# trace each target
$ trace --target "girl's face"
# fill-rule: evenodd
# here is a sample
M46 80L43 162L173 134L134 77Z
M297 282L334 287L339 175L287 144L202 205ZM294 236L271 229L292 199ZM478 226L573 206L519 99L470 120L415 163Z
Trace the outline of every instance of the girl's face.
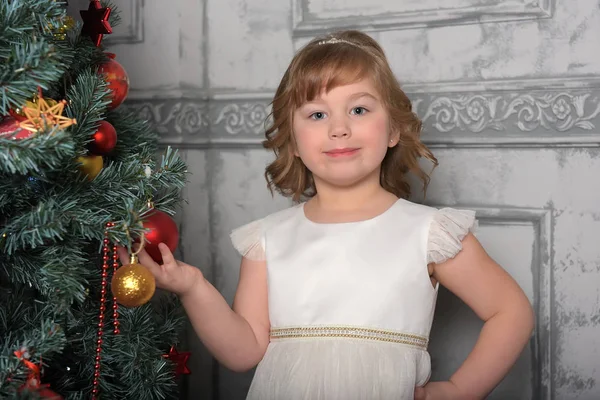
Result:
M388 114L378 92L370 80L365 79L352 84L337 87L304 104L293 113L293 129L296 145L296 153L313 175L316 184L325 183L330 185L347 187L361 183L368 179L379 179L381 163L389 147L397 145L397 137L390 132Z

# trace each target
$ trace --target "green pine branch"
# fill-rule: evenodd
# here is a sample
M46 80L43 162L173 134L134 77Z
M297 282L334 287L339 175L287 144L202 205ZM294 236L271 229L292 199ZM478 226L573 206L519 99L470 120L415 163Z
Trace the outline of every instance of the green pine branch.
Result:
M86 296L87 278L90 265L82 250L83 245L76 240L66 240L53 246L24 251L18 251L9 256L4 256L2 262L5 274L11 281L25 285L31 283L34 288L51 303L56 305L57 310L64 311L76 301L83 302Z
M147 122L142 120L131 110L120 107L108 113L107 120L114 126L118 133L118 141L111 158L118 159L128 158L132 156L136 156L143 160L150 160L154 158L158 150L158 134L149 126Z
M127 243L126 229L137 236L143 231L139 224L140 218L147 210L147 201L152 199L155 207L172 214L173 205L179 200L180 188L184 187L187 172L187 168L175 150L168 149L163 158L160 168L146 177L147 168L152 168L153 163L144 163L140 160L132 158L128 162L108 164L92 182L74 172L66 179L47 190L48 198L39 202L37 206L24 210L1 229L0 233L8 236L0 241L0 248L9 255L18 249L33 249L48 243L63 240L67 232L72 232L84 238L98 240L102 239L102 229L109 221L117 224L113 238L121 243ZM0 196L0 207L4 201L11 202L10 196ZM157 192L163 193L158 198L152 195ZM131 212L138 209L138 213Z
M74 145L73 138L68 133L58 129L54 129L48 132L37 133L28 138L20 140L16 140L9 137L0 137L0 173L26 175L30 174L37 175L48 169L52 170L60 166L66 158L70 158L74 157ZM6 182L0 183L0 190Z
M77 199L68 198L54 199L50 198L27 211L10 220L5 226L1 234L7 234L2 243L3 251L10 255L18 249L31 249L61 241L71 232L86 239L99 239L98 227L102 227L106 217L98 210L80 209Z
M107 375L112 378L103 380L107 392L116 398L162 399L172 397L175 393L177 388L176 383L173 379L173 366L170 361L164 359L165 345L176 343L184 320L180 304L171 297L166 297L151 304L138 308L133 313L131 309L125 309L120 317L122 331L130 332L128 336L122 335L114 336L108 345L111 350L112 357L106 360Z
M120 24L122 19L121 18L120 11L119 9L114 2L110 1L101 1L102 6L105 7L110 7L112 11L111 10L111 14L109 18L109 22L112 28L116 27Z
M101 76L94 71L88 69L81 73L67 92L67 97L69 100L69 104L65 111L66 115L70 118L76 119L77 123L69 128L70 133L77 144L81 148L91 141L92 135L96 130L99 122L104 119L107 105L110 104L110 92L107 84ZM78 153L83 156L86 152L80 149Z
M0 3L0 43L4 48L6 43L18 43L28 39L27 35L33 33L39 34L46 33L51 34L54 29L58 28L66 15L65 3L58 1L36 0L21 0L19 1L5 1Z
M70 62L73 53L66 51L57 51L56 47L52 42L52 30L57 28L66 15L64 8L60 2L51 2L44 0L23 0L19 1L0 2L0 115L8 115L8 109L21 107L24 103L37 93L38 88L47 89L62 76Z
M50 305L45 305L40 302L36 302L26 290L21 287L11 288L3 288L0 292L0 301L3 306L0 309L0 334L2 338L0 342L0 398L18 398L18 390L25 382L30 372L14 352L25 351L28 360L38 365L45 359L61 352L66 344L66 337L63 329L54 321L54 311Z

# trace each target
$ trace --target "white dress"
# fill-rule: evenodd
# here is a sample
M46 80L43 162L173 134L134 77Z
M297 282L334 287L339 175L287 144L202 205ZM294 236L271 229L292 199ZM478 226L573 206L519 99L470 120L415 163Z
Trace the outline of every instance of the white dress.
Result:
M346 223L319 224L306 219L302 203L243 226L233 231L231 237L234 247L246 258L267 261L268 299L271 328L271 339L265 355L257 367L247 400L413 400L415 386L425 385L431 374L430 358L427 349L438 289L431 284L427 268L428 263L438 263L453 257L462 249L461 241L476 224L474 212L447 208L439 210L400 199L385 212L369 220Z

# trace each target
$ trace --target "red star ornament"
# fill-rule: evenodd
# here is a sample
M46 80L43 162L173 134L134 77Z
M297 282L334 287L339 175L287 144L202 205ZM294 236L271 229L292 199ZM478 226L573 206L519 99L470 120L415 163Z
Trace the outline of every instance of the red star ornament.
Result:
M184 374L186 375L191 373L187 365L187 362L191 354L190 352L184 352L180 353L176 350L173 345L170 349L169 353L162 356L169 359L177 364L176 371L175 371L177 376Z
M63 400L63 397L61 396L49 389L49 385L42 385L39 391L38 390L38 394L42 399L51 400Z
M21 360L30 371L26 382L19 390L20 392L25 391L36 393L41 399L50 400L63 400L63 397L51 390L49 384L41 384L41 376L40 367L27 359L29 357L25 355L26 350L19 350L14 352L15 356Z
M39 382L34 386L26 386L30 393L36 393L41 399L48 400L63 400L63 397L58 394L50 389L48 384L39 384Z
M90 37L94 43L96 47L99 47L104 34L112 34L112 29L108 20L111 12L111 7L102 7L99 0L91 0L87 10L79 10L84 23L81 32L82 35Z

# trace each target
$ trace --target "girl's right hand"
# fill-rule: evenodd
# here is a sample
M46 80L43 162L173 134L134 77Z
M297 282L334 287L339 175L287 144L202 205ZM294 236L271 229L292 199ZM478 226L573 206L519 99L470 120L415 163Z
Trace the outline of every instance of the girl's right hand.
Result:
M138 255L139 263L147 267L154 276L156 281L157 287L167 290L181 296L187 294L196 284L204 279L202 272L197 268L177 260L176 260L167 245L161 242L158 246L161 253L163 261L162 265L157 264L143 248ZM130 258L125 248L119 247L118 252L121 263L124 265L130 264Z

